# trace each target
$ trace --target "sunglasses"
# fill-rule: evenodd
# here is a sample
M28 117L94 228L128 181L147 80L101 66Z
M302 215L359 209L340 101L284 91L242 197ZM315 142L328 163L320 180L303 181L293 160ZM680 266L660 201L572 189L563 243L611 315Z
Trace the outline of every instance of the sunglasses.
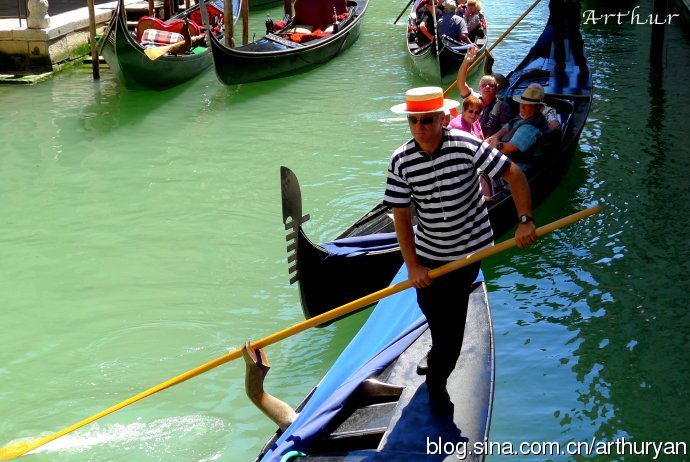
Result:
M492 83L483 83L479 85L482 87L489 88L493 88L497 87L497 85Z
M433 123L435 119L435 117L433 116L429 116L420 118L415 116L408 115L407 118L408 122L413 125L420 123L423 125L427 125Z
M470 114L475 114L479 115L481 113L481 109L477 110L468 109L464 111Z

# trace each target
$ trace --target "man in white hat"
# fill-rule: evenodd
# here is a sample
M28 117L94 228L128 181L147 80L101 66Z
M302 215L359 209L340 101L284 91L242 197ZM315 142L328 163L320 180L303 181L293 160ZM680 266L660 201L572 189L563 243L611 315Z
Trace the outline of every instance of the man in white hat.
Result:
M506 124L497 132L486 140L487 142L515 161L523 163L530 164L533 159L530 158L531 153L536 146L540 137L549 132L549 125L543 113L544 103L544 91L542 85L532 84L520 95L513 96L513 100L520 103L520 115Z
M443 127L443 110L457 108L459 102L443 98L443 89L436 87L422 87L406 91L406 102L390 108L394 113L406 114L413 138L395 151L390 159L384 203L393 209L396 232L411 283L417 290L417 300L428 321L432 339L432 347L428 356L427 385L432 413L451 414L453 407L446 389L447 379L455 367L462 345L469 293L479 271L479 263L465 267L432 281L427 273L431 269L493 245L493 235L480 187L478 168L493 178L501 177L509 183L520 221L515 236L519 247L525 247L536 240L535 225L531 215L531 197L526 179L522 171L497 150L468 133ZM417 231L413 230L411 204L416 206L418 221Z

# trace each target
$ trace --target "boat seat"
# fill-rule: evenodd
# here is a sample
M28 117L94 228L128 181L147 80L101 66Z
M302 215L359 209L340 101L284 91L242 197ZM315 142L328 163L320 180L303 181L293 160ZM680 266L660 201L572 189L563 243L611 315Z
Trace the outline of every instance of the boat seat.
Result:
M334 10L335 8L336 21L343 21L348 15L348 7L347 0L295 0L294 6L295 10L294 19L293 23L296 24L313 26L314 30L318 29L325 31L328 26L334 23Z
M155 30L181 34L185 24L185 21L180 19L175 20L168 23L156 18L148 16L144 16L137 22L136 29L136 39L141 42L143 34L147 30ZM195 36L200 34L201 28L196 22L190 19L188 23L188 30L191 37Z
M209 17L209 23L212 28L219 27L223 24L224 12L220 10L211 4L207 3L206 6ZM189 19L198 25L203 24L201 16L201 11L197 9L188 15Z
M160 46L171 45L185 40L182 34L175 32L171 32L152 29L146 29L142 34L140 41L141 45L145 47L156 47Z

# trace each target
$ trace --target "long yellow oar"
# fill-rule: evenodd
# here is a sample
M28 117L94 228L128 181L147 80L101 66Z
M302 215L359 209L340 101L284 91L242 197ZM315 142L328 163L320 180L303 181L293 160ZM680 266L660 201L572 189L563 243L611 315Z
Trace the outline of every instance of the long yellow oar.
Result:
M497 46L530 12L534 9L541 0L537 0L500 36L488 49L487 49L485 53L478 57L475 62L470 65L467 72L468 73L477 66L479 62ZM457 84L457 79L444 91L444 96L447 96Z
M178 384L242 356L241 348L235 350L151 388L60 431L32 442L22 442L0 449L0 460L6 460L13 459L107 415L160 391ZM411 287L410 281L404 281L397 284L383 289L302 322L298 323L252 343L253 349L259 349L275 343L315 326L332 320L366 307L384 298ZM514 238L444 265L429 272L429 276L433 279L460 268L504 251L517 245ZM559 228L567 226L579 220L583 219L600 211L601 207L597 205L538 228L536 232L537 236L541 236Z

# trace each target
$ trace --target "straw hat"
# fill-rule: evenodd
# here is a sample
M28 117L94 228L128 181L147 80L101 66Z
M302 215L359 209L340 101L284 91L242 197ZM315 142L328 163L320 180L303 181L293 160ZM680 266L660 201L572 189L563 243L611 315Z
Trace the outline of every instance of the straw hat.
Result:
M544 96L544 91L541 85L531 85L519 96L517 95L513 96L513 100L519 103L524 104L543 104Z
M407 102L390 107L392 112L400 114L418 114L436 112L440 112L457 108L461 104L457 101L443 98L443 90L439 87L419 87L408 90L405 94L405 101Z

